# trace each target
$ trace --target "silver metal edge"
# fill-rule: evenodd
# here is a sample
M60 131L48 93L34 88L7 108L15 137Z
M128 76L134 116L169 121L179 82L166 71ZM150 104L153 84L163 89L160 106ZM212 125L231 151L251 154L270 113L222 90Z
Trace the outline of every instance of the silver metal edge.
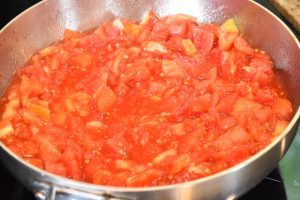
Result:
M33 169L44 176L47 176L63 180L63 181L72 185L83 186L88 187L92 190L103 190L115 192L121 192L125 193L134 192L146 192L173 189L180 187L188 187L198 183L206 182L206 181L220 177L229 173L232 173L249 164L260 157L275 146L278 142L282 140L292 128L299 121L300 113L300 105L297 111L286 129L271 143L258 153L236 165L227 169L212 175L188 182L169 185L162 186L146 187L121 187L105 186L88 183L67 178L63 177L50 173L35 166L27 162L22 159L9 149L0 141L0 147L4 149L8 153L16 160L17 160L23 164L28 168L32 168ZM270 11L266 8L258 3L251 0L247 0L254 4L262 9L271 15L280 22L282 26L286 29L295 41L300 50L300 43L297 38L294 34L283 21ZM0 34L16 20L37 7L43 4L47 4L49 0L44 0L30 7L18 15L0 30Z

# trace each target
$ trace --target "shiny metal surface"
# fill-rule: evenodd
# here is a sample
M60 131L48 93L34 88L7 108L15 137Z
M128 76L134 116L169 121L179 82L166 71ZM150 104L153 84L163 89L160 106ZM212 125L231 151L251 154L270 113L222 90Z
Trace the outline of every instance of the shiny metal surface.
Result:
M180 184L156 187L136 188L108 187L79 182L53 175L24 162L8 149L0 141L0 159L12 172L18 178L29 188L42 198L51 199L65 199L71 197L75 199L85 199L91 196L97 199L155 199L169 200L190 199L233 199L248 191L253 187L276 166L287 150L295 135L299 120L299 112L300 93L296 91L300 86L300 66L298 60L300 56L300 46L296 39L283 23L267 11L252 1L228 0L194 0L186 1L164 0L49 0L40 3L26 11L1 30L0 35L0 69L1 73L0 91L3 92L16 69L21 66L38 50L62 38L63 32L65 28L76 30L87 30L96 26L102 21L120 17L140 20L147 10L151 9L161 16L170 14L183 13L193 15L201 22L211 22L220 23L230 17L235 16L238 20L240 29L251 44L264 50L273 58L278 69L279 75L284 82L295 111L295 115L288 127L272 144L254 156L238 165L217 174L197 180Z

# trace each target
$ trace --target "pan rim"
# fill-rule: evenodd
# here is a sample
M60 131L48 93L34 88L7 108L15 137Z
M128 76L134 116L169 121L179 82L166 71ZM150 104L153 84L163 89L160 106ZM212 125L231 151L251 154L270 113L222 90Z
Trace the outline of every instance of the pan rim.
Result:
M27 168L32 170L40 174L44 177L48 177L52 180L59 180L65 184L68 184L68 187L72 186L76 186L76 188L82 188L95 191L100 190L98 191L104 190L108 192L119 192L123 193L140 192L162 191L163 190L174 189L183 187L186 188L190 187L194 185L210 181L214 179L220 178L225 175L233 173L246 166L258 159L269 151L281 141L296 124L297 127L299 121L300 113L300 104L292 119L289 123L288 127L279 135L268 145L263 149L254 155L243 161L229 168L206 177L186 182L174 184L160 186L142 187L119 187L113 186L99 185L71 179L53 174L37 167L27 162L18 156L0 141L0 147L14 159L22 164ZM272 12L263 6L256 2L252 0L247 1L251 3L263 10L269 14L279 22L282 26L291 36L294 40L300 51L300 42L296 36L286 24L277 16ZM50 0L44 0L28 8L22 12L5 25L0 31L0 35L17 20L31 11L42 5L47 5ZM57 184L58 187L62 185Z

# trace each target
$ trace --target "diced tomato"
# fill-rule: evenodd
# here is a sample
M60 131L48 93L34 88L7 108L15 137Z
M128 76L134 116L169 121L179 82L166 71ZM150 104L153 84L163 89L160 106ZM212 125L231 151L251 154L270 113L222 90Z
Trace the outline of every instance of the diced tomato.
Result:
M171 175L174 175L185 169L187 167L188 167L192 160L191 159L189 154L183 154L179 156L178 156L175 160L171 169Z
M177 155L177 153L176 149L171 149L169 150L168 150L164 152L163 152L154 158L153 161L154 164L160 164L162 163L167 159L171 157L173 157Z
M181 37L177 36L171 36L167 42L168 46L168 47L174 51L180 51L178 52L184 51L183 45L182 42L183 39Z
M113 90L106 86L101 86L96 95L97 101L97 107L100 112L105 112L110 110L115 103L116 105L117 99L117 98Z
M272 102L274 99L275 98L274 93L272 90L260 89L254 91L255 97L254 97L256 101L263 103Z
M69 112L78 112L80 116L87 116L89 113L88 105L91 97L88 94L84 92L79 92L71 94L66 98L65 103L66 107Z
M132 176L128 178L126 182L127 186L136 187L140 186L138 187L149 185L150 182L150 186L153 181L163 176L164 176L165 173L163 171L154 169L150 169Z
M112 39L118 38L119 37L121 32L118 28L114 27L111 23L107 23L105 27L105 31L107 36L108 37Z
M125 80L138 82L150 79L151 75L151 73L147 66L143 65L140 66L137 66L133 68L128 71L128 75L124 77L127 79Z
M254 52L253 48L250 47L250 46L242 37L238 36L235 41L234 43L234 47L239 50L239 51L248 55L252 55Z
M228 19L220 26L220 30L221 32L234 33L238 34L239 32L239 30L237 26L234 18L230 18Z
M183 58L181 59L176 59L176 61L177 65L185 71L189 76L193 77L197 77L201 79L202 79L207 76L207 74L212 68L213 67L209 65L205 65L201 62L202 63L197 62L193 59L187 58Z
M139 36L142 27L139 25L132 23L128 23L124 25L126 26L125 27L124 31L126 35L127 33L127 37L131 38L129 39L134 39Z
M8 103L5 104L5 109L2 115L2 118L9 118L15 116L17 114L17 110L20 106L20 99L18 98L13 98L15 99L10 99Z
M264 107L258 110L256 110L255 115L257 118L258 119L262 122L264 122L268 121L270 117L271 117L273 113L271 108L267 107Z
M277 114L283 117L287 117L291 115L292 111L292 107L291 102L286 99L282 98L277 98L279 99L276 99L272 107L273 111Z
M237 115L242 112L248 111L255 112L260 109L261 109L262 105L247 98L238 98L236 102L232 112L233 115Z
M230 138L230 139L233 143L242 144L246 143L251 139L245 129L241 127L237 127L233 129L226 132L225 135Z
M170 126L171 132L176 135L182 136L186 134L186 131L183 123L176 123L178 124L174 124Z
M118 160L115 161L115 165L117 169L119 169L132 170L134 166L134 163L131 161L118 159Z
M204 29L196 28L193 31L193 40L196 47L202 54L206 54L209 53L212 48L213 48L215 37L214 33Z
M232 18L231 18L227 20L220 26L219 31L219 42L218 40L219 47L223 50L229 50L234 44L235 40L237 37L239 33L239 31L236 24L234 19Z
M165 41L167 40L169 36L168 25L163 22L162 22L158 20L159 21L156 21L153 27L151 34L151 38L155 41Z
M185 37L187 29L186 23L184 22L180 23L175 23L171 24L168 26L169 30L169 33L174 36Z
M39 51L39 54L43 57L51 56L57 52L59 51L60 47L56 46L51 46L47 47Z
M149 27L144 27L140 30L140 34L137 36L136 40L138 43L142 43L143 42L149 38L151 34L151 28Z
M159 53L164 54L168 52L167 48L162 44L158 42L152 41L148 41L142 44L142 47L143 45L145 51L153 53Z
M175 61L171 60L163 60L162 63L162 68L163 76L168 77L183 78L185 75L183 70L177 65Z
M48 121L50 120L50 111L48 107L49 106L38 105L40 104L30 104L28 108L28 111L34 115L34 116L38 117L43 120Z
M12 125L10 120L8 119L4 119L0 121L0 138L4 138L5 137L9 134L13 133L14 131L14 129Z
M276 135L277 135L281 134L288 125L289 123L287 121L283 121L281 120L277 122L275 128L274 132L271 134Z
M64 39L66 40L80 37L81 36L80 33L67 29L64 31Z
M223 52L222 57L222 64L219 71L220 75L221 76L228 80L233 81L236 79L237 68L237 64L235 63L235 59L236 55L234 53L230 52Z
M145 26L146 25L152 25L157 18L155 14L151 11L147 11L145 15L141 21L140 24Z
M65 52L66 51L62 51L60 52L54 56L52 58L50 66L51 69L54 70L58 69L60 66L66 64L68 61L69 63L70 57L69 53Z
M250 125L251 124L246 125L248 126L247 128L248 130L255 140L263 144L264 142L268 141L271 136L270 132L269 134L266 128L260 123L255 121L254 121L250 123L252 124Z
M214 142L214 145L220 150L227 150L231 148L232 148L233 145L237 145L244 144L250 141L251 138L245 129L241 127L238 126L234 128L227 131Z
M124 83L121 83L117 84L117 85L114 90L116 94L116 95L121 96L122 96L126 95L129 90L129 86L128 86Z
M228 95L227 95L221 99L220 100L216 107L217 111L221 113L225 113L228 114L232 112L230 111L232 111L235 104L235 102L237 99L237 95L235 94L230 94Z
M92 181L93 177L93 176L98 170L103 169L105 165L104 166L104 161L102 155L99 153L97 156L97 157L92 156L93 159L88 159L88 157L85 161L85 164L82 170L82 171L85 175L88 180Z
M200 127L199 127L195 130L186 135L186 136L180 144L179 149L182 152L188 152L196 150L198 148L200 148L199 144L201 144L205 136L206 132L206 131L205 127L200 125Z
M125 27L122 21L118 18L116 18L113 22L113 26L118 29L120 30L124 30Z
M165 22L168 24L170 24L178 22L187 22L191 21L194 22L197 20L192 16L184 14L174 14L176 15L171 15L166 17Z
M84 69L86 69L92 62L92 56L90 54L86 53L82 54L78 54L80 55L76 56L74 60L75 60L76 64L77 64Z
M226 116L226 117L220 120L219 122L221 129L226 130L227 130L236 126L236 122L235 118L228 116Z
M164 92L166 88L166 87L163 83L157 82L151 82L149 83L149 87L148 91L152 94L160 94Z
M86 124L87 128L92 129L98 129L104 126L103 125L100 121L91 121Z
M52 144L47 138L44 138L40 137L40 155L43 161L48 163L53 163L59 160L61 156L61 152L59 150L56 145Z
M106 30L105 32L105 27L103 26L99 26L94 32L101 40L105 40L107 37Z
M187 56L188 55L190 56L193 55L197 52L197 50L193 42L189 39L183 39L182 41L182 45L184 50Z
M62 153L61 159L64 164L64 166L68 169L67 174L67 176L76 179L80 179L81 177L81 165L80 161L82 160L81 149L80 147L73 145L69 147Z
M211 169L210 171L209 165L201 164L197 165L192 165L188 168L188 172L192 174L198 174L196 175L206 176L210 174L211 174Z
M67 170L63 164L59 163L45 163L45 170L54 174L62 176L66 176L67 174Z
M26 161L35 166L42 169L44 168L43 162L39 159L37 158L25 158Z
M235 41L238 35L239 34L226 32L222 32L219 34L219 38L218 43L219 47L223 50L227 50L231 49L234 44Z
M251 61L250 65L256 67L260 69L260 71L268 72L272 72L272 66L273 66L272 62L268 56L263 54L256 53L254 56L254 57Z
M211 96L208 92L207 94L202 95L193 99L193 102L191 106L192 108L192 112L197 112L195 113L203 112L207 111L209 108L211 104Z
M95 184L99 184L103 185L104 184L108 184L109 182L113 180L113 174L108 170L103 169L99 169L97 170L93 173L93 177L92 182Z
M21 78L20 90L22 94L22 103L26 103L27 99L30 95L37 95L42 93L43 91L43 89L41 83L37 80L33 78L28 78L27 76L23 75Z

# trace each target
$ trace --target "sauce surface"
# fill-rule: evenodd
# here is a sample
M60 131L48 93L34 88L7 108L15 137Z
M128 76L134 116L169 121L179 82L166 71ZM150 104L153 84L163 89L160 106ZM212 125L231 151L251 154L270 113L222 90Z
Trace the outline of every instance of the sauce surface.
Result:
M269 56L262 51L251 47L242 37L233 19L229 19L220 26L212 24L197 24L191 16L177 15L159 18L150 12L141 22L117 19L103 23L92 33L82 33L66 30L63 40L38 52L25 67L19 69L3 100L4 107L0 123L0 140L19 156L34 165L52 173L78 180L103 185L137 187L164 185L184 182L211 175L228 168L250 157L268 145L288 124L292 114L291 104L285 97L283 91L272 70L273 64Z

